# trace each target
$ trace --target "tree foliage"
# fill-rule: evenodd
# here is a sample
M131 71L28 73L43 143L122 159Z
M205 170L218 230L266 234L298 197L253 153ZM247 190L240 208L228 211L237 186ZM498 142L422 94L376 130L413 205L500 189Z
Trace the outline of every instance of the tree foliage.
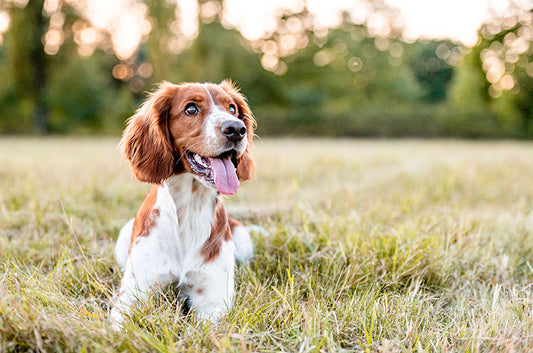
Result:
M4 79L0 91L0 133L71 133L117 133L144 97L160 80L215 82L231 77L242 89L256 113L259 134L284 134L350 136L448 136L471 137L533 137L533 104L532 30L531 10L514 22L507 19L495 20L481 28L479 44L470 49L449 41L417 41L410 43L402 40L396 12L379 1L370 2L372 10L388 16L389 23L382 34L365 22L357 23L346 13L341 27L327 30L316 27L311 16L305 7L298 12L285 12L281 14L275 31L258 40L248 41L237 30L225 28L219 17L223 7L223 2L199 2L202 10L206 4L217 10L217 14L207 16L201 11L198 35L189 45L177 51L172 49L173 41L186 42L176 29L178 8L175 3L145 0L152 28L132 58L120 59L113 53L110 33L98 32L101 40L89 53L81 50L80 32L92 26L90 20L70 1L56 10L60 15L61 45L52 52L46 50L46 39L58 17L43 10L43 0L31 0L25 7L7 6L11 23L0 51L0 73Z

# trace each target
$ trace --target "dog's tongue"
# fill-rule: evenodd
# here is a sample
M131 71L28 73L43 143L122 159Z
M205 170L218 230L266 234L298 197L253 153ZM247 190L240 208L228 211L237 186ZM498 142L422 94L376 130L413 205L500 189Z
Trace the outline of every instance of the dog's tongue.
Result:
M233 164L229 158L209 158L214 175L215 184L219 192L223 194L227 194L232 195L236 193L239 186L239 181L236 174L236 170Z

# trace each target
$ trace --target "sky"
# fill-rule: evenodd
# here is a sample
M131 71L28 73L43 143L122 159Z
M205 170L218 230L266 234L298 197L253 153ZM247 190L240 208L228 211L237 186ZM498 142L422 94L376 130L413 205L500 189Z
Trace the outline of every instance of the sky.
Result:
M406 26L404 32L404 36L409 39L415 39L419 37L439 38L446 38L459 41L468 46L473 46L477 40L477 31L483 23L490 19L491 15L489 9L498 14L505 13L507 1L495 0L446 0L442 1L434 0L386 0L390 5L398 7L404 17Z
M483 23L490 18L490 10L504 14L508 0L384 0L387 4L400 10L405 26L404 37L409 40L420 38L450 39L461 42L466 45L473 46L477 40L477 31ZM287 6L298 7L300 0L226 0L228 22L236 24L247 38L255 39L275 25L276 8ZM317 20L321 25L333 27L339 24L341 11L345 10L349 12L356 18L364 18L366 14L363 0L307 0L307 5L311 13L317 15ZM533 4L531 0L518 0L526 6Z
M475 45L477 38L477 31L483 23L490 19L491 14L504 14L509 0L384 0L386 4L399 9L404 27L403 37L407 40L414 40L418 38L450 39L471 46ZM132 55L143 38L150 33L151 25L147 19L148 9L140 0L96 0L84 1L66 0L73 3L86 4L86 12L96 29L105 29L112 33L112 39L115 51L120 58L125 59ZM304 0L224 0L223 24L237 28L248 39L253 40L259 38L275 28L281 8L287 8L297 12L303 8ZM374 34L379 34L386 21L377 14L370 13L364 0L306 0L305 4L315 19L315 25L320 28L336 27L340 24L342 11L348 12L356 23L366 22L370 32L374 26ZM179 13L183 14L177 23L177 33L193 38L197 34L198 5L196 0L165 0L178 1ZM80 31L82 39L78 40L82 54L90 55L98 40L97 32L90 28L85 28ZM48 45L49 54L56 52L61 44L61 28L53 29L44 40ZM2 37L1 33L6 31L9 25L9 18L6 13L0 11L0 45ZM45 11L52 15L59 5L60 0L45 0ZM526 7L533 7L533 0L512 0ZM176 52L184 46L183 42L176 42ZM23 5L28 0L8 0ZM63 23L62 18L56 18L59 25Z

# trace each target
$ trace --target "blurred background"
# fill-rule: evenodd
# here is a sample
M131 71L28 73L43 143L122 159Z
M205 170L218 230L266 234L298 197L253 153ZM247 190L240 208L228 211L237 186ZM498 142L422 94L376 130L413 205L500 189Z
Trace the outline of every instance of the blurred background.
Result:
M445 1L413 0L209 0L0 0L0 134L120 134L126 120L158 82L206 81L217 82L229 77L240 86L255 113L260 136L278 135L335 136L501 138L533 139L533 0L453 0Z

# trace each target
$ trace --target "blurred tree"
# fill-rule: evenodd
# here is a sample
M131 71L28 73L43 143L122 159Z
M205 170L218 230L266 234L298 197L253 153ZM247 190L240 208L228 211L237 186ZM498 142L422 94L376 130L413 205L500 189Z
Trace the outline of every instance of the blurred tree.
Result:
M509 20L507 24L510 28L505 28L505 18L503 22L504 29L493 36L485 36L479 47L486 48L481 54L483 60L483 67L486 72L486 78L490 85L488 91L493 101L493 105L503 120L515 120L519 125L523 137L533 136L533 48L533 10L524 15L512 28Z
M10 6L11 27L6 36L5 43L6 57L6 71L11 72L13 89L4 100L9 101L16 97L20 99L21 106L30 108L33 119L33 126L36 133L43 134L47 133L49 127L47 107L43 99L47 83L47 71L48 59L44 51L43 42L43 37L47 29L48 21L43 15L44 0L30 0L25 8Z
M478 43L464 59L458 69L458 77L454 85L454 102L464 106L480 105L491 109L496 112L500 121L506 125L515 125L515 129L519 130L522 137L533 136L533 130L533 66L533 10L525 10L511 1L506 17L496 16L488 23L482 26L479 32L480 39Z
M153 71L149 82L156 83L165 80L170 80L169 75L176 63L173 55L169 55L169 50L171 53L172 40L178 40L179 32L179 22L176 17L177 11L176 4L169 1L149 0L144 1L148 5L152 28L151 33L146 40L141 46L139 53L146 57L140 58L141 62L145 60L151 64Z
M254 76L266 76L261 67L258 56L249 50L246 45L244 38L237 31L224 29L219 22L211 22L213 23L204 24L200 27L199 34L193 44L179 55L177 61L178 64L174 72L178 79L187 81L194 80L216 82L231 77L248 86L255 80ZM273 77L272 73L269 76Z
M116 131L145 96L144 92L163 79L171 81L219 81L226 78L235 80L247 96L257 117L260 135L281 133L362 136L512 136L506 131L532 129L532 103L531 12L489 23L480 32L484 37L470 52L448 41L418 41L409 44L399 38L402 26L398 12L381 0L370 0L364 4L366 16L360 17L354 11L344 14L337 28L323 28L304 6L281 13L276 28L259 40L249 41L220 18L224 4L221 0L198 0L198 31L189 29L185 34L182 20L197 21L172 1L143 0L135 3L135 11L140 16L139 48L117 49L116 26L98 24L87 15L88 2L74 0L57 3L52 10L50 1L30 0L24 9L18 8L19 1L0 2L0 9L8 9L12 24L0 49L0 74L4 81L0 88L0 131L77 132Z
M422 87L424 87L426 92L423 98L432 103L444 101L447 97L448 87L453 75L453 67L445 60L447 55L455 45L447 41L431 41L427 44L417 43L421 50L409 63L415 77Z
M471 110L477 107L482 107L487 105L489 101L488 89L489 85L485 78L480 57L480 48L475 46L469 53L465 55L456 67L456 71L451 86L450 91L451 104Z
M118 60L109 53L110 36L103 34L102 46L107 53L98 49L87 52L82 50L83 43L80 39L82 31L92 28L88 20L84 19L78 8L78 2L61 2L53 9L48 8L45 1L32 0L25 4L15 1L0 4L0 8L8 11L11 21L10 27L6 34L0 61L0 69L4 82L0 90L0 129L13 132L32 132L40 134L51 132L93 131L103 129L102 122L116 127L117 115L121 114L120 121L134 109L134 103L128 97L121 94L125 84L113 85L110 74L114 65ZM113 96L121 96L116 100L110 99ZM111 114L113 119L105 115Z
M45 98L50 114L50 124L54 132L65 133L69 132L102 131L102 123L110 105L115 103L112 98L116 93L112 91L110 77L105 71L101 70L102 62L98 58L106 60L100 53L95 53L90 59L82 58L78 56L73 57L61 70L54 70L50 76L50 81Z

